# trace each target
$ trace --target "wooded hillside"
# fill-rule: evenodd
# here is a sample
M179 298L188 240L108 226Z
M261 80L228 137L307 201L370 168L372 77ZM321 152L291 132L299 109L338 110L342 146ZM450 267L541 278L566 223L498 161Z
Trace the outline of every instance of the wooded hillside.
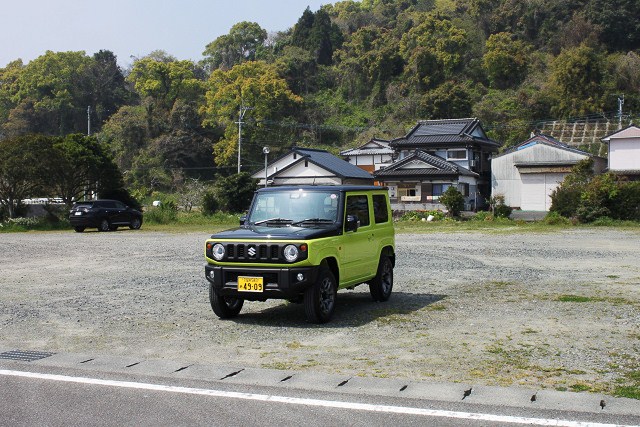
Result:
M188 176L210 178L236 173L239 109L247 106L242 129L242 171L253 172L263 164L262 146L270 146L273 157L294 144L325 148L334 152L363 143L371 137L390 138L402 136L419 119L479 117L491 137L507 146L525 140L534 129L549 128L544 122L601 117L617 121L618 100L623 94L625 121L638 114L640 103L640 0L349 0L327 5L315 12L307 9L288 31L270 35L255 22L238 22L229 32L203 47L203 59L196 63L157 51L135 61L129 70L121 70L114 55L106 49L90 56L83 52L48 52L27 64L18 59L0 70L0 139L30 134L61 135L87 132L87 113L93 133L109 148L128 185L144 193L156 189L169 189Z

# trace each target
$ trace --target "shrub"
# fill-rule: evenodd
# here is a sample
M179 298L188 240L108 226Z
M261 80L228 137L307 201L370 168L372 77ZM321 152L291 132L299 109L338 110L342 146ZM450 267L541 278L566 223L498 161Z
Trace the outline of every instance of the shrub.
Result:
M144 218L146 222L161 224L168 224L177 221L177 209L174 203L163 203L157 207L152 207L144 212Z
M220 208L220 204L217 199L213 191L209 190L203 194L201 204L201 210L203 214L208 215L212 215L216 213Z
M504 195L499 194L494 196L490 199L491 212L495 218L508 218L511 214L513 209L505 204L505 200Z
M420 221L426 219L430 216L433 216L433 221L440 221L445 219L445 213L439 210L432 210L430 211L410 211L406 212L401 216L400 220L407 221Z
M493 221L494 219L493 215L491 212L487 211L479 211L469 219L472 221Z
M563 216L557 212L549 212L545 217L543 220L544 223L550 225L571 225L573 224L571 220L570 219Z
M449 216L454 217L458 217L463 209L464 207L464 196L458 191L456 187L451 186L439 197L439 202L443 204L447 209Z

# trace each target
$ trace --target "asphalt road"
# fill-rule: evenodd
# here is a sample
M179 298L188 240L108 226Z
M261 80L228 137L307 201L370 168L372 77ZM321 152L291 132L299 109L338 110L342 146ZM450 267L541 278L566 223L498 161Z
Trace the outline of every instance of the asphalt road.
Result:
M128 359L94 355L57 354L33 361L0 359L0 425L23 426L45 425L50 426L86 425L185 426L213 425L230 426L271 425L295 426L312 424L363 426L496 426L517 424L567 426L587 426L640 425L640 409L632 400L608 398L606 407L594 409L599 404L593 396L553 392L541 393L534 403L519 389L490 390L480 388L467 393L457 385L415 384L407 383L401 386L397 380L349 379L341 381L330 376L305 373L262 370L237 371L223 366L189 365L180 362L144 360L132 363Z

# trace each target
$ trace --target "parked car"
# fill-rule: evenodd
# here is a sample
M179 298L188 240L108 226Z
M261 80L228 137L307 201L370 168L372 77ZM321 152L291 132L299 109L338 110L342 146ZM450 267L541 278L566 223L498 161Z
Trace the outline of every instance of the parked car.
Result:
M87 228L96 228L100 231L116 230L120 226L127 226L131 229L139 229L142 224L143 216L141 212L128 206L121 202L116 200L103 200L93 200L76 202L70 211L68 219L76 232L82 232Z
M329 321L336 305L337 291L368 283L372 298L377 301L386 301L392 293L395 256L394 230L387 188L370 186L302 186L264 188L256 192L248 216L241 218L241 227L212 235L205 244L205 277L209 281L210 303L215 314L221 318L230 318L238 315L245 301L264 301L268 299L283 299L304 304L307 320L315 324Z

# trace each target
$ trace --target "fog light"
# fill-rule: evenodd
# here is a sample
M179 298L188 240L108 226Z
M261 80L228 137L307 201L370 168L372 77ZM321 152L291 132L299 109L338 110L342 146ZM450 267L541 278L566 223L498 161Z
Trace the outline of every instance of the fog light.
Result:
M210 270L209 273L209 278L213 280L215 276L215 274L214 270Z
M303 281L305 278L303 274L302 273L298 273L296 277L299 282Z

